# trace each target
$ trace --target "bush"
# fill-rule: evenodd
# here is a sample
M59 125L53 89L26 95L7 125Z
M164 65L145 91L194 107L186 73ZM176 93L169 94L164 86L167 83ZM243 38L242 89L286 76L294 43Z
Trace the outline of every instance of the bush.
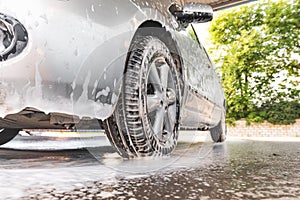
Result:
M297 101L281 101L277 102L268 102L264 104L260 107L253 108L252 111L247 114L246 119L249 125L252 122L257 123L261 123L265 121L267 121L273 124L287 125L292 124L296 122L296 119L300 118L300 103ZM232 118L231 121L232 123Z
M265 108L266 112L265 120L273 124L284 124L286 125L295 123L297 118L300 118L300 105L298 102L294 101L290 102L286 101L282 101L280 102L271 104L271 103Z

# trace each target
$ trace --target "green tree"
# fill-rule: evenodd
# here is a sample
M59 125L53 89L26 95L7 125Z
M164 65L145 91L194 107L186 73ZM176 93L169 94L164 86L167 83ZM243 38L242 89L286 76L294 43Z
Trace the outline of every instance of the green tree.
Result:
M269 118L266 113L270 113L262 108L270 108L272 104L283 102L292 102L299 101L300 89L299 79L300 33L300 0L291 1L285 0L280 1L265 1L258 3L239 7L219 12L213 21L209 31L213 42L213 47L210 51L215 59L216 63L220 63L219 67L227 100L227 104L228 110L227 114L229 122L233 122L238 119L242 118L246 118L258 121Z

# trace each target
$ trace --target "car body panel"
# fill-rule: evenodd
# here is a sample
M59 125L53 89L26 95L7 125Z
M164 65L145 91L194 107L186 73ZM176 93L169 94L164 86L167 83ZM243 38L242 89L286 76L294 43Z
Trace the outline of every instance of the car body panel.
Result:
M162 1L142 0L84 0L76 0L62 1L45 0L41 1L31 0L24 1L18 0L0 0L0 12L13 17L20 21L28 31L28 45L20 55L0 63L0 117L4 117L10 114L18 113L27 108L33 108L46 113L61 113L73 116L107 119L113 113L120 91L128 50L137 29L146 21L150 20L160 23L166 30L170 32L182 59L184 90L185 97L182 104L183 116L193 112L198 114L196 119L207 126L214 126L221 119L217 112L223 107L224 95L212 66L202 47L185 31L181 30L175 18L168 10L170 5L176 3L180 4L180 1L166 0ZM204 108L201 104L206 102L208 106Z
M100 118L107 118L113 111L112 106L115 102L119 93L118 85L123 75L128 48L135 31L142 22L149 18L131 2L126 0L102 1L82 1L78 0L68 1L33 1L1 0L1 11L16 18L27 28L29 36L29 45L22 54L17 57L1 63L0 70L1 110L2 118L8 114L19 112L26 107L33 107L46 112L60 112L82 116L90 116ZM111 99L103 98L104 102L95 103L95 98L101 93L105 94L109 91L116 94L109 95ZM97 112L96 107L105 107L106 111ZM96 86L99 90L94 92ZM111 75L108 79L106 74Z
M221 118L221 114L220 110L223 108L224 102L224 93L221 84L215 71L213 65L204 49L198 40L189 33L194 30L191 26L190 29L182 31L176 34L176 40L180 50L181 58L182 56L185 75L185 82L186 84L184 97L182 103L181 116L182 125L185 127L211 127L217 125Z

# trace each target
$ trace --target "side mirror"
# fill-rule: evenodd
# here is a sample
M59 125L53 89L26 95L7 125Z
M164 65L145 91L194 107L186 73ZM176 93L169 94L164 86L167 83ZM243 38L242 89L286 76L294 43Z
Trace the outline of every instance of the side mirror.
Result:
M187 27L190 23L202 23L211 21L213 18L213 10L211 6L205 4L188 2L189 3L185 3L181 11L177 5L175 10L174 7L172 9L170 8L171 13L175 16L177 20L183 27Z

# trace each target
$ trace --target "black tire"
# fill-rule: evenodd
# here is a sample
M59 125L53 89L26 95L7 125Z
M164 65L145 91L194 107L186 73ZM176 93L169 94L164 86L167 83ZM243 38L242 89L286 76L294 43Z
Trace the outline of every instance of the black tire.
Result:
M227 132L227 130L225 113L223 110L222 114L221 119L217 126L210 129L210 131L211 137L214 142L219 143L224 142L226 140Z
M165 44L157 38L152 36L146 36L137 40L131 46L127 64L126 72L123 79L123 88L113 115L103 123L106 131L107 137L120 155L125 158L166 155L172 152L177 145L178 133L179 110L180 106L180 95L178 78L176 66L170 52Z
M3 145L7 143L17 136L18 132L19 134L19 129L2 129L0 132L0 145Z

